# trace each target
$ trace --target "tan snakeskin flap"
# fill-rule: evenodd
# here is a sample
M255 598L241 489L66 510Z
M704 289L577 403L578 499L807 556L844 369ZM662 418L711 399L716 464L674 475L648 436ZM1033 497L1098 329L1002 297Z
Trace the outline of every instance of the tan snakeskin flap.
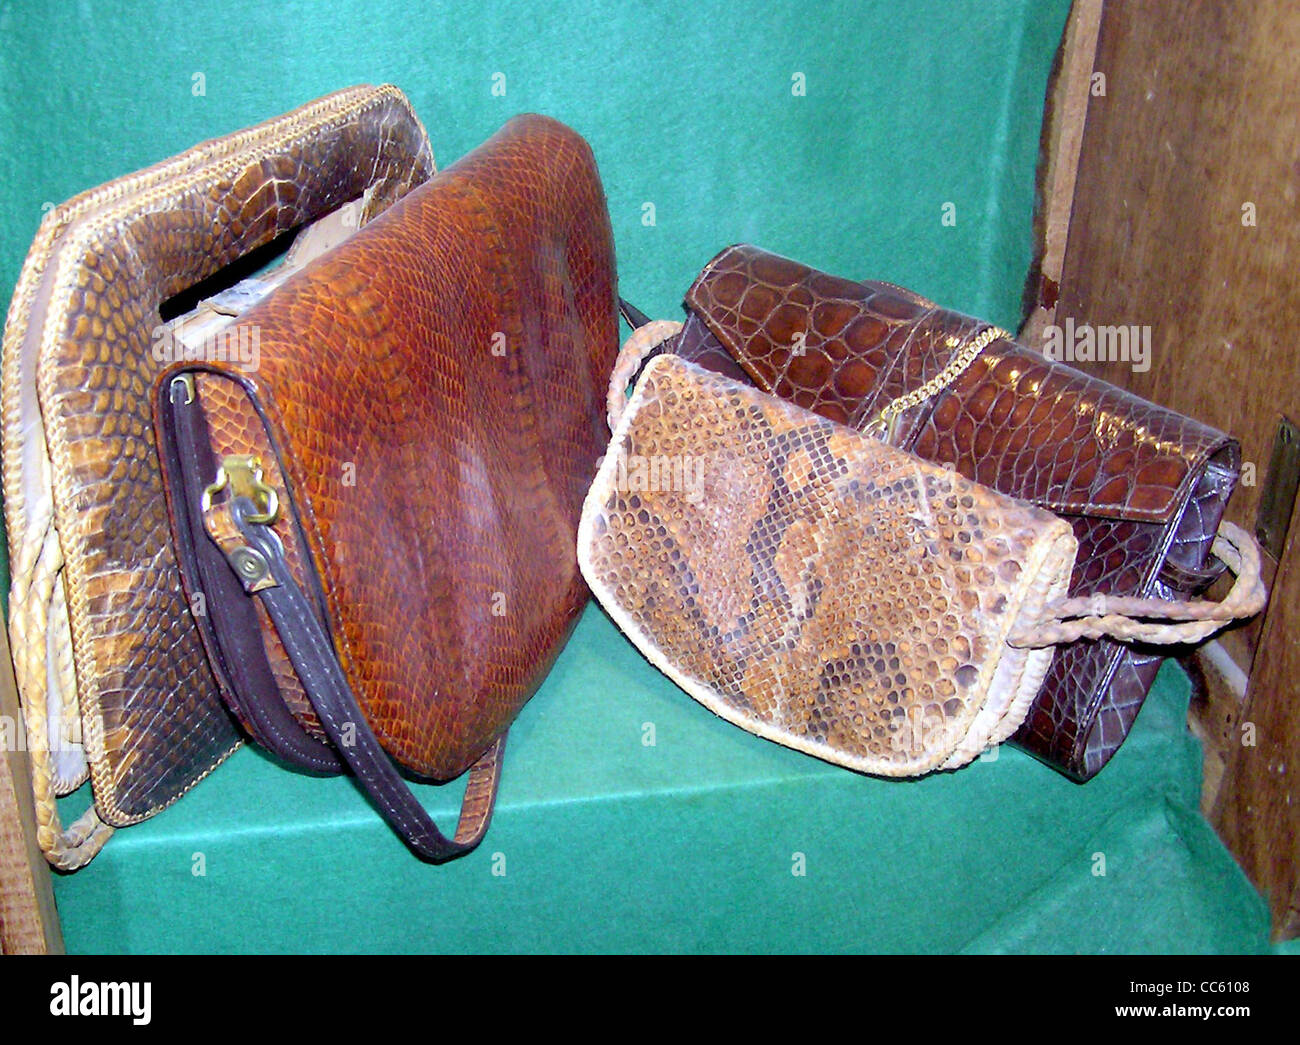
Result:
M1051 661L1053 648L1016 649L1006 642L1014 627L1041 619L1047 606L1065 594L1078 545L1068 524L1050 513L1004 496L858 432L672 356L662 355L648 363L620 419L583 511L579 535L579 564L596 597L647 658L710 710L757 735L856 770L889 777L961 766L1009 736L1021 722Z

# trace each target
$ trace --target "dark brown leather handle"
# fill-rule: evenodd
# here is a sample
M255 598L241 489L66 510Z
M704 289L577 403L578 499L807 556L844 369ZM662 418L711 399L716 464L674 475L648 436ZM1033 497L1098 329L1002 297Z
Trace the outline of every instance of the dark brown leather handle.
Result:
M473 849L485 834L495 800L505 736L501 736L471 769L456 835L450 839L442 834L396 770L367 721L343 673L319 612L293 578L279 540L269 527L245 522L240 511L253 506L241 498L219 506L234 522L242 547L259 555L276 584L257 591L330 744L323 743L307 733L282 698L268 664L250 584L228 558L229 548L216 544L206 533L200 495L218 469L201 403L193 393L192 373L188 382L182 375L166 386L167 407L158 434L163 466L169 477L178 558L192 589L205 592L207 611L202 632L213 667L222 683L222 694L250 734L264 747L295 766L321 772L337 772L347 766L389 823L418 856L438 863Z
M203 591L208 610L199 626L211 666L218 679L223 698L254 739L277 756L298 767L321 772L339 773L344 768L331 748L306 732L284 701L276 697L279 688L265 654L256 607L246 595L219 549L206 536L198 494L217 472L218 463L211 447L208 425L190 378L173 380L168 387L169 423L160 434L159 449L164 471L175 477L183 494L173 508L178 564L194 590Z
M330 640L316 619L308 600L291 575L280 542L268 526L247 522L253 503L240 497L229 504L234 520L250 551L261 557L274 583L258 589L255 593L265 607L327 736L382 814L412 850L427 861L442 862L469 851L481 841L489 823L498 788L504 733L472 768L456 833L452 839L443 835L397 771L370 727L341 669ZM239 576L247 585L247 574Z

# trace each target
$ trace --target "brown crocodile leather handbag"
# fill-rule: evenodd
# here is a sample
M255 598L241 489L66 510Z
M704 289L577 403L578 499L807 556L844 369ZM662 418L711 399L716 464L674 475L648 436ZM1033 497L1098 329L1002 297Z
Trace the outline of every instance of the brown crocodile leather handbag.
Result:
M935 390L931 383L981 323L890 284L834 277L750 245L728 247L709 263L686 294L687 320L665 349L860 430L875 422L888 442L996 490L1045 508L1071 521L1080 546L1069 595L1185 600L1201 592L1224 568L1212 551L1239 468L1239 446L1224 434L1045 357L1003 336L992 340L949 387ZM1080 638L1060 648L1014 742L1076 780L1087 780L1100 770L1126 737L1165 653L1157 645L1103 638ZM884 406L901 404L881 419Z
M64 870L81 866L98 852L113 828L143 820L170 804L222 761L240 743L238 731L222 704L177 570L153 437L149 389L175 349L162 318L185 310L188 296L230 265L264 264L281 236L303 226L277 279L385 209L434 171L427 136L400 91L389 86L349 88L245 131L204 143L158 165L84 193L48 213L23 266L9 311L3 340L4 506L11 559L10 634L35 792L39 843L51 862ZM90 775L95 803L74 825L62 827L54 799L78 786Z
M430 180L239 316L225 338L257 337L261 362L255 371L211 357L178 362L159 376L155 393L157 431L181 572L192 600L204 606L199 628L224 696L250 735L291 764L324 773L350 769L385 818L419 856L436 862L461 854L479 842L492 812L506 730L549 670L588 597L574 554L579 509L602 447L604 384L617 349L617 305L611 229L591 150L572 130L542 116L513 119L487 143ZM396 767L441 781L471 770L458 828L451 837L440 833Z
M1214 547L1238 576L1223 602L1065 596L1079 545L1068 521L880 440L917 393L889 401L863 433L673 355L661 353L644 368L630 401L623 403L624 388L642 360L677 324L642 326L624 347L610 380L609 411L613 438L584 506L578 537L578 560L596 598L647 658L711 711L757 735L858 771L885 776L911 776L964 765L1020 728L1060 645L1099 637L1154 643L1197 641L1264 604L1257 548L1247 535L1227 522ZM1003 331L987 326L961 339L926 394L950 386Z

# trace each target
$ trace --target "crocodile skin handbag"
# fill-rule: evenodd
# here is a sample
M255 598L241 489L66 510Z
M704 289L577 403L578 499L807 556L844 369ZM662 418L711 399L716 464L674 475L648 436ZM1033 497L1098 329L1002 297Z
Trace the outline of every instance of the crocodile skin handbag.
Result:
M5 518L11 558L10 634L36 800L38 840L51 864L73 870L95 856L114 827L137 823L166 807L219 764L240 743L236 727L223 707L176 565L153 435L150 386L178 349L161 317L177 314L228 266L264 266L292 231L304 227L271 285L377 215L434 172L426 133L398 89L387 86L347 89L253 128L205 143L160 164L84 193L51 211L42 222L19 278L4 331L2 381ZM94 805L65 830L54 802L90 775ZM225 346L246 364L255 361L256 344Z
M761 736L854 769L892 777L958 767L1013 734L1023 738L1043 698L1070 698L1050 688L1075 651L1118 650L1120 655L1203 638L1264 606L1258 548L1251 537L1225 520L1212 550L1238 577L1222 603L1135 595L1095 565L1090 527L967 476L970 457L933 461L899 447L919 425L918 407L932 426L950 399L997 365L988 354L1010 338L997 328L944 314L933 332L921 325L925 307L882 287L863 309L860 288L803 270L785 297L755 279L788 279L791 262L750 251L743 278L735 251L723 254L692 290L691 302L709 301L684 324L644 322L625 346L611 376L607 410L614 440L585 503L578 559L596 597L648 659L714 712ZM819 414L759 390L756 383L785 393L805 357L774 345L805 345L823 379ZM897 335L899 373L878 377L890 359L883 349L856 370L839 332L868 331L892 343L888 323L912 322ZM1044 415L1077 390L1072 375L1040 376ZM978 415L1036 417L1009 400L976 399ZM963 431L945 445L991 446L1019 437ZM887 389L864 410L859 394L874 381ZM695 316L713 316L731 354ZM771 366L780 351L781 376L757 368L747 351ZM626 408L622 398L639 369L641 375ZM723 293L730 311L711 307ZM1144 475L1159 469L1137 458ZM645 318L624 308L634 325Z
M617 304L611 230L592 152L573 131L543 116L516 117L484 145L424 183L329 253L297 272L222 331L227 339L256 335L261 357L256 373L214 355L173 363L155 383L156 426L180 571L222 693L249 735L291 765L324 773L350 770L386 820L416 854L432 862L450 859L479 843L492 811L507 728L548 672L589 597L576 563L575 536L582 501L602 449L604 386L617 349ZM442 781L470 771L458 828L445 836L411 792L398 769Z

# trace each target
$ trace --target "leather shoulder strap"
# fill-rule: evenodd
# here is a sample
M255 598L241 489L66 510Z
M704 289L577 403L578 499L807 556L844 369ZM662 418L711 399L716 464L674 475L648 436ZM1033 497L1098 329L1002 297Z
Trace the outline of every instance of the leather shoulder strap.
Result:
M368 722L344 674L320 612L297 581L280 540L271 527L256 521L251 500L235 496L210 507L199 494L218 469L210 447L207 425L189 376L158 387L171 409L161 413L157 433L165 471L175 479L168 486L179 557L191 588L208 594L203 634L226 700L248 732L265 747L296 766L326 773L348 767L386 820L419 856L438 863L471 850L484 836L494 804L505 737L503 732L471 768L458 828L451 839L441 833L398 772ZM261 601L329 743L308 736L291 711L266 662L255 607L249 595Z
M456 833L450 840L441 832L394 767L368 723L340 667L331 642L320 625L307 598L293 578L278 539L269 527L247 521L254 508L249 500L237 498L209 510L209 533L214 533L245 588L262 601L330 741L384 817L416 854L427 860L439 863L469 851L481 841L489 823L497 791L506 734L502 734L472 768Z

